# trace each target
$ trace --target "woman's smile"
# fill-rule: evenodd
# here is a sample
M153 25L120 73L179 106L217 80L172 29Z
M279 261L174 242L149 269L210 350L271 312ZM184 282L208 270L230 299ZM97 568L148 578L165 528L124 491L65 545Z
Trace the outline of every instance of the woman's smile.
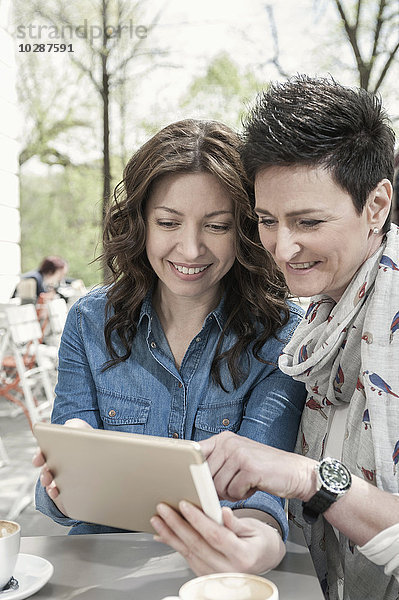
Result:
M166 261L170 264L176 276L186 281L195 281L205 276L205 272L212 264L201 265L183 264L170 261Z
M307 272L314 267L319 264L320 264L321 261L312 261L310 262L303 262L291 263L293 262L288 263L288 267L294 270L302 273Z

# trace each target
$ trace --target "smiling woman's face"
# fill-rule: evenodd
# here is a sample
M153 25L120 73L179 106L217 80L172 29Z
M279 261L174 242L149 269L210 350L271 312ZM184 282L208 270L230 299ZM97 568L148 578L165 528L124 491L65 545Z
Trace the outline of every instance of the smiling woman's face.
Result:
M233 265L235 258L235 231L232 200L215 176L209 173L201 173L173 174L164 176L155 184L146 206L146 248L148 260L159 279L158 284L166 292L179 296L213 299L218 294L221 280Z
M271 167L258 172L255 182L256 213L258 217L260 238L264 247L270 252L284 274L289 288L294 295L306 297L324 293L338 301L354 275L361 265L379 246L381 239L377 236L370 234L370 213L366 205L361 215L357 213L349 194L335 183L328 171L321 168L299 167Z

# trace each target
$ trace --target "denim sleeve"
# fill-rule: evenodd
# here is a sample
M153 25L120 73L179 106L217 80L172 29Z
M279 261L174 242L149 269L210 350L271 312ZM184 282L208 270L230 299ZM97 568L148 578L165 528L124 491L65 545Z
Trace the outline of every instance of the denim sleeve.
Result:
M97 400L95 387L85 350L79 320L80 315L77 302L69 311L60 346L59 355L58 381L55 389L56 395L51 421L63 425L67 419L78 417L86 421L96 428L102 428L97 405ZM74 526L79 522L67 517L61 513L38 481L35 494L36 508L59 524L67 526Z
M299 425L306 396L306 389L304 385L281 372L277 366L260 381L257 381L253 387L247 402L243 419L238 434L268 445L288 451L294 450ZM226 503L233 508L253 508L261 510L270 514L278 521L282 529L284 542L288 534L288 525L284 509L284 500L263 492L256 492L252 497L234 504ZM294 322L300 319L291 319L290 326ZM278 356L269 359L277 362ZM283 348L284 344L279 348Z
M98 407L96 390L84 343L81 321L81 314L78 302L70 309L61 340L59 355L58 380L55 390L56 397L51 419L53 423L62 424L70 418L81 418L95 428L103 428Z
M60 512L54 503L48 495L45 489L41 484L39 479L36 485L35 494L35 501L36 509L43 513L45 515L49 517L57 523L68 527L73 526L79 523L78 521L71 519Z

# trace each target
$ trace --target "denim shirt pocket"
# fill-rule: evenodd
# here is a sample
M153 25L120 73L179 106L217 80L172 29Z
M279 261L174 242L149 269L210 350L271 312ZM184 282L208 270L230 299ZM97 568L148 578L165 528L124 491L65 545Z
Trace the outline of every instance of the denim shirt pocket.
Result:
M105 429L141 434L145 433L145 430L151 405L151 400L145 398L124 396L103 389L97 391L98 402L100 411L100 415Z
M240 398L229 401L221 403L209 404L203 405L198 408L195 420L194 440L198 441L219 433L223 431L228 431L237 432L241 425L244 408L244 398Z

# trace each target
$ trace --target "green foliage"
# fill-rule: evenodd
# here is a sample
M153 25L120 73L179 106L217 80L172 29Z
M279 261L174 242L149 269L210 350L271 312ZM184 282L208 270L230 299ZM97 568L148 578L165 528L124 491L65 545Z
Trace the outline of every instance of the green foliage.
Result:
M94 130L93 123L85 116L94 110L88 98L79 99L76 91L79 87L80 83L79 77L69 69L60 70L59 65L55 65L47 55L43 62L43 56L37 53L25 53L19 61L19 75L17 81L17 88L22 113L24 117L21 135L21 150L19 158L20 166L33 157L37 157L43 164L67 166L79 161L71 159L84 153L81 140L93 139ZM93 131L89 137L89 130Z
M26 271L37 267L44 256L53 254L62 256L69 262L69 275L83 280L87 287L101 283L102 276L100 262L90 264L94 257L101 253L101 176L97 167L68 167L58 172L50 168L47 176L28 174L21 174L21 236L22 270Z
M242 118L246 112L246 107L258 91L265 87L264 83L257 79L256 75L249 69L243 70L236 64L226 52L222 52L214 58L208 66L205 75L196 77L191 84L187 93L180 104L186 111L188 107L194 116L202 118L212 118L226 123L235 128L240 128Z

